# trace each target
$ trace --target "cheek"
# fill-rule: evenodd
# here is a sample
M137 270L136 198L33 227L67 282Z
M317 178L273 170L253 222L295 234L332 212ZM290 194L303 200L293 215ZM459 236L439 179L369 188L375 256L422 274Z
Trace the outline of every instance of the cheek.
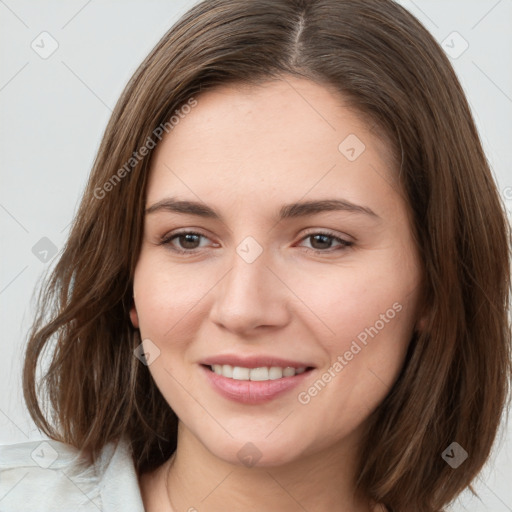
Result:
M408 339L408 335L414 324L418 286L418 274L414 266L403 258L399 259L392 254L388 254L383 251L382 255L373 255L371 263L367 264L363 262L352 265L336 265L323 275L316 272L303 273L294 290L315 314L319 326L316 331L330 352L344 350L351 340L359 339L363 344L370 331L381 338L389 339L389 344L397 344L403 338Z
M372 265L337 267L327 279L303 278L299 292L304 294L309 290L308 305L329 329L310 326L311 331L325 355L325 364L318 373L317 379L309 389L303 389L299 400L313 416L323 417L326 425L332 425L334 431L341 417L354 426L371 412L384 399L399 375L411 339L415 321L419 274L414 261L391 251L383 251L380 255L372 254Z
M318 369L316 380L302 389L297 389L290 404L295 420L286 423L268 440L263 436L260 443L272 443L294 453L292 444L317 446L334 442L360 425L387 395L401 368L414 323L416 274L413 266L408 264L403 256L385 250L368 254L368 260L334 264L310 262L280 268L275 271L290 288L278 285L267 292L283 299L280 306L289 310L289 324L283 327L309 343L310 354L316 354L322 367ZM225 438L203 408L193 404L188 391L195 393L198 385L189 364L193 361L195 343L207 340L213 329L208 316L215 300L222 298L215 287L227 269L202 262L198 265L170 264L160 257L142 255L135 276L136 304L142 337L156 340L162 350L161 355L149 369L164 397L185 424L197 429L197 436L201 437L204 425L211 425L216 444ZM238 417L220 407L217 413L223 425L232 425L233 430L250 435L258 431L253 419ZM261 430L266 435L273 424L273 415Z
M134 278L134 286L135 302L142 336L162 340L172 335L194 317L196 308L211 286L203 279L207 274L206 272L192 273L180 266L171 265L161 257L156 258L147 256L143 253L137 266Z
M322 417L325 425L331 425L333 433L343 417L352 427L365 418L385 398L401 370L414 327L419 287L419 274L414 261L392 251L384 252L378 257L374 254L372 265L339 268L332 274L328 288L312 279L303 281L302 293L307 289L316 291L310 294L310 305L331 331L323 330L325 334L316 338L326 354L326 365L318 372L317 379L310 388L302 390L299 401L314 417Z
M349 349L351 340L358 339L364 343L365 334L376 326L380 336L396 340L404 337L411 327L411 320L414 314L414 300L417 275L414 266L403 256L387 249L369 254L354 263L342 261L338 264L313 262L278 269L284 281L291 284L294 291L281 299L290 303L290 322L302 324L310 333L313 339L320 340L329 353L341 353ZM161 340L172 338L175 345L186 331L189 337L207 319L215 285L223 275L223 270L204 262L199 265L170 264L164 255L151 255L143 252L136 270L134 282L135 301L142 335ZM276 290L268 293L282 294L281 287L276 283ZM397 312L397 303L402 311Z

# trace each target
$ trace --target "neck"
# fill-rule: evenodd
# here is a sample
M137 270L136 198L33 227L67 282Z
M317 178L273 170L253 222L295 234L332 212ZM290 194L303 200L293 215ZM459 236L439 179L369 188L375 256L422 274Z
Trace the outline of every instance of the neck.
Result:
M257 466L249 467L232 463L218 458L205 448L199 440L180 422L178 433L178 441L176 453L166 465L165 478L170 500L174 510L199 510L207 512L223 512L227 509L252 511L277 510L284 512L295 512L300 509L321 512L369 512L371 508L366 500L355 491L355 476L357 464L358 443L355 438L343 440L336 446L280 466L262 467Z

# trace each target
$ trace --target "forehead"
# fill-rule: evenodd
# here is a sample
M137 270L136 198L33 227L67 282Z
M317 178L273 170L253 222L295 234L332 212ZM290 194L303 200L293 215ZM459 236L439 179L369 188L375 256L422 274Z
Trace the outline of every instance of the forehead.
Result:
M191 192L198 196L224 193L238 196L264 194L260 199L283 193L296 200L311 191L327 194L337 188L348 200L356 200L356 189L376 184L382 188L384 176L393 174L390 157L391 151L387 144L375 135L361 117L348 106L342 95L332 89L307 80L289 77L255 86L241 85L225 85L199 95L196 104L159 144L153 157L147 203L157 200L167 189L190 196Z
M336 150L340 141L351 132L357 134L362 138L367 138L368 128L359 115L349 108L348 103L340 94L326 87L307 80L288 77L259 85L229 84L201 94L197 99L197 104L165 138L163 144L170 149L176 146L195 148L211 156L221 141L224 158L228 151L238 158L242 155L251 156L251 148L260 149L263 144L267 149L261 157L269 151L282 150L296 154L307 153L318 158L320 151L310 151L321 142L323 149L330 147Z

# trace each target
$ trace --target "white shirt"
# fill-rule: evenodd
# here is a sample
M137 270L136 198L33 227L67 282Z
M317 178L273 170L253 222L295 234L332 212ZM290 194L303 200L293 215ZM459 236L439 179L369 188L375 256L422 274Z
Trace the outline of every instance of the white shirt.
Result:
M51 440L45 441L31 441L9 445L0 445L0 512L145 512L134 464L132 460L128 443L123 439L118 444L111 442L105 446L95 464L89 464L85 458L79 456L79 450L69 445Z

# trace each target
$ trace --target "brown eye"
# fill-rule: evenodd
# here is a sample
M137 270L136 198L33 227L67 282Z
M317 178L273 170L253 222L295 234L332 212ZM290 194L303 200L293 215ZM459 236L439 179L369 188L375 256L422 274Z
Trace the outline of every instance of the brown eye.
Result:
M207 240L207 237L199 233L193 232L181 232L166 236L161 240L160 245L168 246L170 249L179 253L194 252L200 248L201 239Z
M181 234L176 237L176 238L180 243L181 248L188 249L193 249L198 248L196 244L200 241L199 240L200 235L192 234Z
M312 241L312 247L315 249L329 249L331 246L334 238L327 235L320 234L316 234L318 235L310 235L310 237L309 237Z
M346 240L340 238L329 233L312 233L305 236L302 240L309 240L312 247L306 247L306 249L314 251L318 253L323 252L331 252L343 250L353 245L353 243ZM333 243L337 243L339 247L333 247Z

